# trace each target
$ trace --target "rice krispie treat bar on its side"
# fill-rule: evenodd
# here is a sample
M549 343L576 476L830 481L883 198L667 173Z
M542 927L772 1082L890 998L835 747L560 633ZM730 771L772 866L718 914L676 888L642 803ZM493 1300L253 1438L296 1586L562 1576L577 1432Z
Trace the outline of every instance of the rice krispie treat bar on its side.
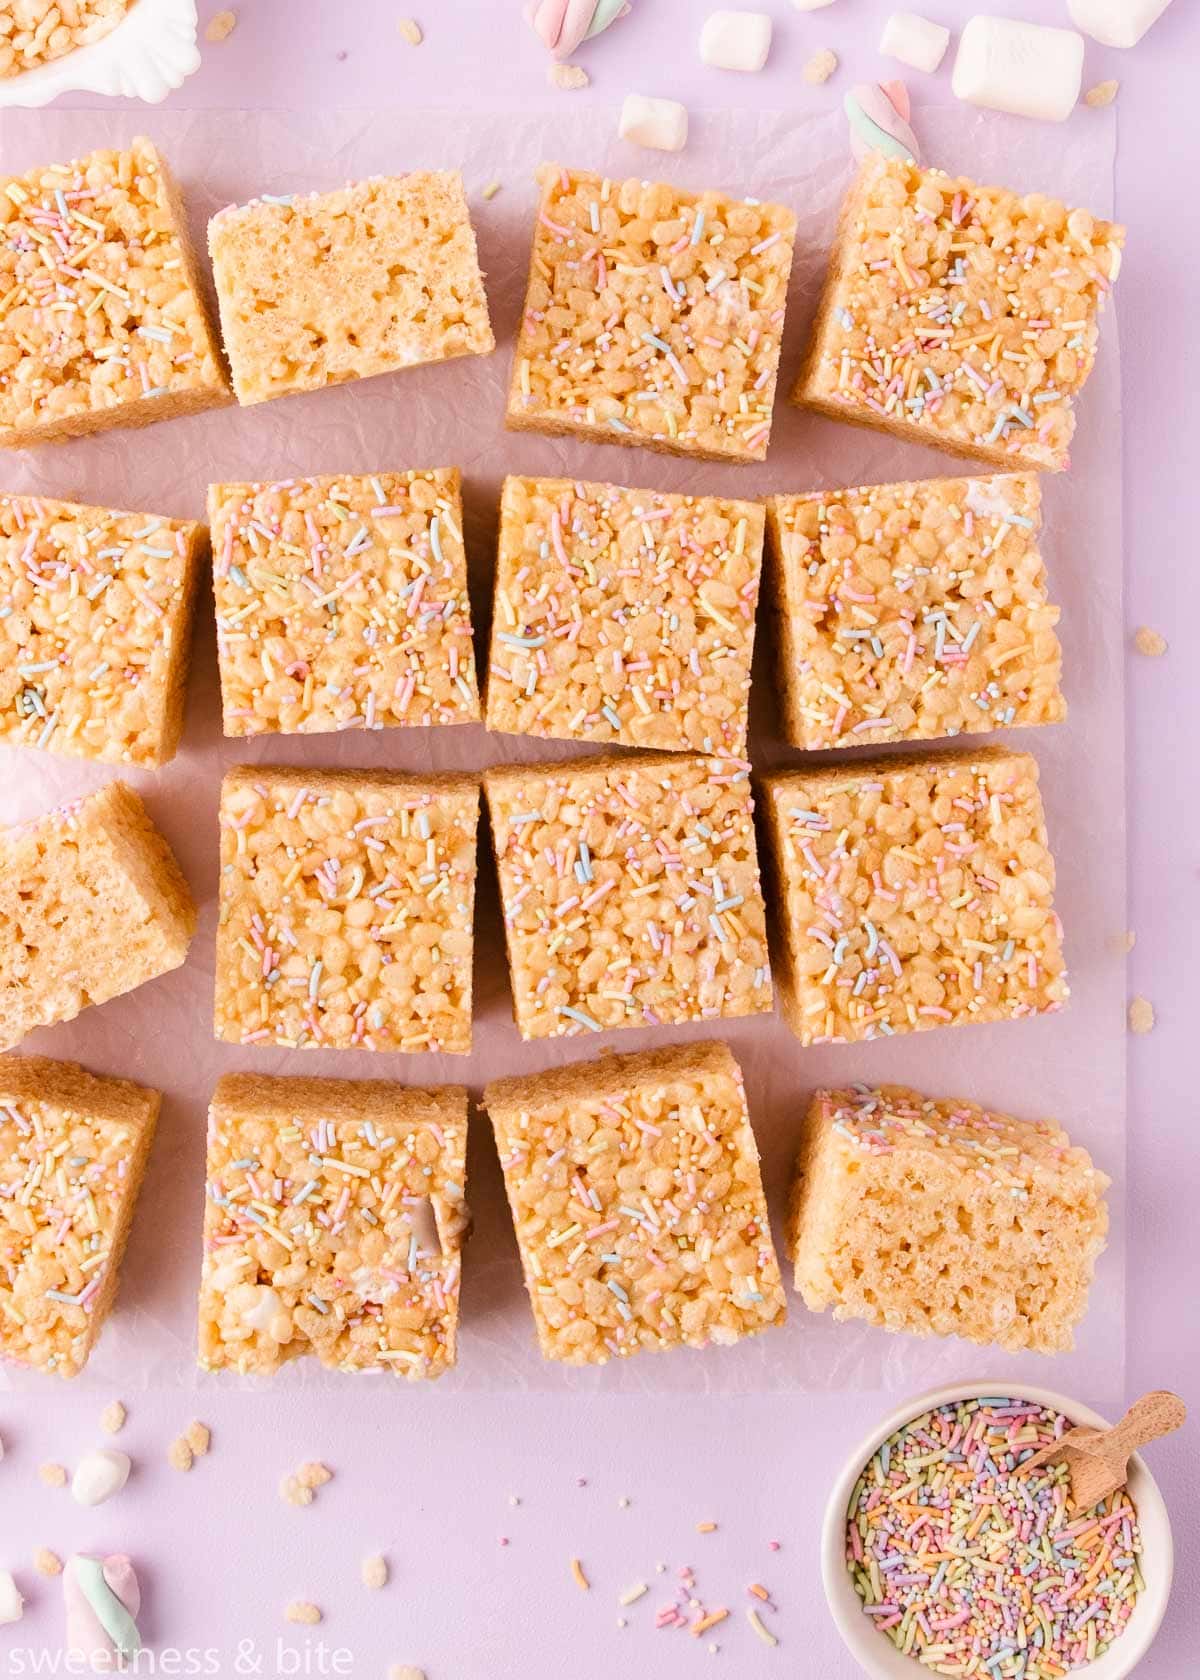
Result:
M1119 270L1125 229L1038 193L1022 196L897 159L874 155L863 166L845 202L806 360L792 399L842 420L868 425L1009 469L1064 469L1075 424L1074 402L1092 369L1098 340L1098 317Z
M36 1057L0 1056L0 1358L70 1378L82 1370L114 1302L121 1260L158 1117L161 1093L124 1080L93 1075L77 1065Z
M467 1092L458 1086L424 1091L387 1082L236 1075L220 1079L210 1107L203 1268L199 1304L199 1361L204 1369L268 1374L290 1359L313 1353L326 1366L352 1372L388 1370L411 1380L438 1376L455 1363L462 1244L469 1222L465 1202Z
M673 1346L727 1345L785 1319L785 1300L775 1256L740 1069L725 1044L703 1043L598 1059L533 1075L503 1079L486 1086L483 1098L495 1131L541 1351L546 1358L581 1365Z
M445 172L374 178L330 192L291 197L264 197L219 211L209 224L208 239L218 296L222 331L239 403L246 404L462 355L488 353L495 347L461 175Z
M810 1309L918 1335L952 1335L1005 1349L1056 1353L1072 1349L1074 1327L1084 1316L1096 1258L1104 1247L1108 1221L1104 1196L1109 1180L1056 1124L989 1112L970 1101L928 1099L906 1088L819 1090L813 1097L796 1169L788 1220L787 1247L795 1268L795 1286Z
M35 169L22 176L0 177L0 447L28 447L115 426L139 425L208 408L230 400L224 371L207 321L179 194L164 160L149 141L137 138L127 151L98 151L74 162Z
M0 739L105 761L159 767L174 756L181 735L195 588L207 535L201 524L25 496L0 496Z
M30 823L0 831L0 1050L14 1047L32 1028L72 1020L86 1005L103 1003L183 964L196 923L196 910L188 886L170 849L133 790L117 780L85 798L52 810Z
M767 508L780 659L780 700L788 740L806 750L940 737L1060 721L1067 711L1059 684L1062 658L1036 535L1040 525L1040 486L1033 475L945 479L773 497Z
M514 361L507 422L512 427L648 447L713 460L762 461L767 452L796 216L784 207L633 179L618 181L544 164L527 294Z
M770 1012L772 1005L765 908L760 885L748 766L733 760L667 754L608 756L555 765L505 767L484 774L498 868L517 1026L525 1039Z
M745 755L751 660L763 541L763 510L758 504L712 497L685 496L565 480L508 478L504 484L487 689L486 722L492 730L661 749Z
M246 766L229 771L221 788L219 916L216 951L215 1034L219 1040L310 1048L468 1052L471 1042L473 919L479 786L470 775L415 776L385 771L326 771Z
M803 1044L850 1042L946 1025L1017 1018L1060 1008L1068 998L1060 925L1052 904L1055 870L1048 844L1035 760L1028 755L984 748L923 757L893 757L827 769L779 773L763 777L764 810L778 893L780 988L786 1021Z
M470 619L458 469L296 479L271 483L214 485L209 488L224 733L229 736L472 722L480 718Z

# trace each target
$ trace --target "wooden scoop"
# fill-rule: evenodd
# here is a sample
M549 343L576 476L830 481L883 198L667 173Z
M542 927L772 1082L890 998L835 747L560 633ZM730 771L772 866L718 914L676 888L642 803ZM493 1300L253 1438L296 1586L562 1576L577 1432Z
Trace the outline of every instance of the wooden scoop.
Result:
M1187 1414L1183 1400L1169 1391L1152 1391L1134 1402L1117 1425L1104 1430L1082 1425L1070 1429L1059 1441L1039 1451L1019 1466L1019 1474L1050 1463L1063 1462L1068 1466L1070 1482L1068 1509L1072 1516L1092 1508L1126 1483L1128 1457L1140 1447L1181 1427Z

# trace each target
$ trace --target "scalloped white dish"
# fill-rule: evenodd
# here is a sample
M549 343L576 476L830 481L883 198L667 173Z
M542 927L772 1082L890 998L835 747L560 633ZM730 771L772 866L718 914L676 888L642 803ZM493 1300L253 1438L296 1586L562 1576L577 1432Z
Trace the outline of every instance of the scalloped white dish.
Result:
M197 44L197 14L195 0L136 0L119 24L100 40L76 49L48 63L0 81L0 107L42 107L64 93L80 91L137 98L149 103L159 103L200 66L200 54Z

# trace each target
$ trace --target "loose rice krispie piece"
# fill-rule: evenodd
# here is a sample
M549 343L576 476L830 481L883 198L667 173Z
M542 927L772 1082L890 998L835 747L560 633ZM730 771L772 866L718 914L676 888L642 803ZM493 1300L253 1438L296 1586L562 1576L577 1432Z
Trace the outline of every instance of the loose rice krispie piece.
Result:
M1092 368L1098 339L1098 317L1120 267L1124 228L1040 194L1017 195L879 154L865 163L846 200L806 360L792 399L827 414L1008 468L1063 470L1075 424L1073 405Z
M81 1372L114 1302L121 1260L158 1116L161 1093L121 1079L95 1076L76 1064L36 1057L0 1056L0 1358L69 1377Z
M495 768L484 777L498 868L517 1026L525 1039L769 1012L773 1006L764 909L757 858L748 765L689 754L596 757L562 764Z
M386 771L329 771L246 766L229 771L221 787L221 863L215 985L215 1035L222 1040L310 1048L468 1052L471 1044L473 917L479 789L476 778L463 775L418 776Z
M509 478L504 483L485 717L490 730L651 748L745 754L751 662L765 518L759 504L713 497L686 496L566 480Z
M474 722L480 717L470 620L458 468L210 486L208 504L213 535L214 573L224 730L227 736Z
M103 1003L183 964L196 923L196 910L188 886L165 839L154 827L137 793L117 780L86 797L50 811L31 822L0 832L0 1050L15 1046L32 1028L72 1020L86 1005Z
M1052 905L1055 871L1047 840L1036 761L1029 755L984 748L923 757L897 757L763 777L765 820L779 892L780 990L786 1020L803 1044L848 1042L945 1025L1016 1018L1060 1008L1068 996L1059 922Z
M1060 687L1061 651L1054 628L1060 613L1047 600L1045 568L1038 548L1040 486L1031 474L973 479L943 479L773 497L767 506L780 657L780 702L788 740L806 750L945 736L1061 721L1067 711Z
M57 59L106 35L122 20L134 0L9 0L0 13L0 79L15 76Z
M20 177L0 177L0 447L27 447L116 426L135 426L204 409L230 401L225 376L206 316L179 193L163 159L149 140L135 139L127 151L98 151L75 162L36 169Z
M526 300L514 361L507 417L509 427L629 444L715 460L762 461L767 450L796 220L783 206L631 179L620 181L544 164Z
M792 1188L786 1240L797 1289L810 1309L918 1335L952 1335L1006 1349L1056 1353L1073 1347L1073 1328L1084 1316L1096 1258L1104 1247L1108 1218L1103 1194L1110 1181L1054 1122L1016 1119L963 1100L932 1100L897 1085L871 1091L862 1086L813 1094Z
M326 193L289 197L267 196L219 211L209 224L208 241L218 296L222 332L238 401L245 404L462 355L490 353L494 342L462 179L456 171L373 178Z
M194 594L207 533L199 524L27 496L0 496L0 740L108 761L158 767L173 758L181 735Z
M674 1346L726 1345L784 1320L786 1311L740 1070L728 1047L719 1043L700 1043L599 1059L534 1075L503 1079L486 1086L483 1100L493 1124L542 1353L546 1358L581 1365Z
M467 1094L465 1088L413 1089L389 1082L235 1075L220 1079L210 1107L203 1268L199 1302L199 1362L204 1369L266 1374L293 1358L314 1353L325 1366L352 1372L390 1370L410 1380L438 1376L455 1363L462 1240L469 1224L465 1201Z

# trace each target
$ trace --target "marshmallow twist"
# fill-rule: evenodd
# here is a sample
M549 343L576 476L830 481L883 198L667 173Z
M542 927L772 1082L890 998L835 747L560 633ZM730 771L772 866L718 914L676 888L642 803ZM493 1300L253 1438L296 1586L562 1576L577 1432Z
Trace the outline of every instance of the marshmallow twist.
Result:
M568 58L583 41L601 33L630 9L629 0L527 0L524 13L526 20L556 59Z
M66 1611L68 1652L79 1655L94 1672L108 1672L119 1669L140 1650L141 1643L135 1619L140 1607L140 1589L130 1557L117 1553L101 1559L79 1553L68 1560L62 1577Z
M906 87L902 81L890 81L879 84L857 84L844 97L844 109L850 124L851 150L856 161L861 162L873 152L881 152L889 156L919 161L918 143L909 122L910 105Z

